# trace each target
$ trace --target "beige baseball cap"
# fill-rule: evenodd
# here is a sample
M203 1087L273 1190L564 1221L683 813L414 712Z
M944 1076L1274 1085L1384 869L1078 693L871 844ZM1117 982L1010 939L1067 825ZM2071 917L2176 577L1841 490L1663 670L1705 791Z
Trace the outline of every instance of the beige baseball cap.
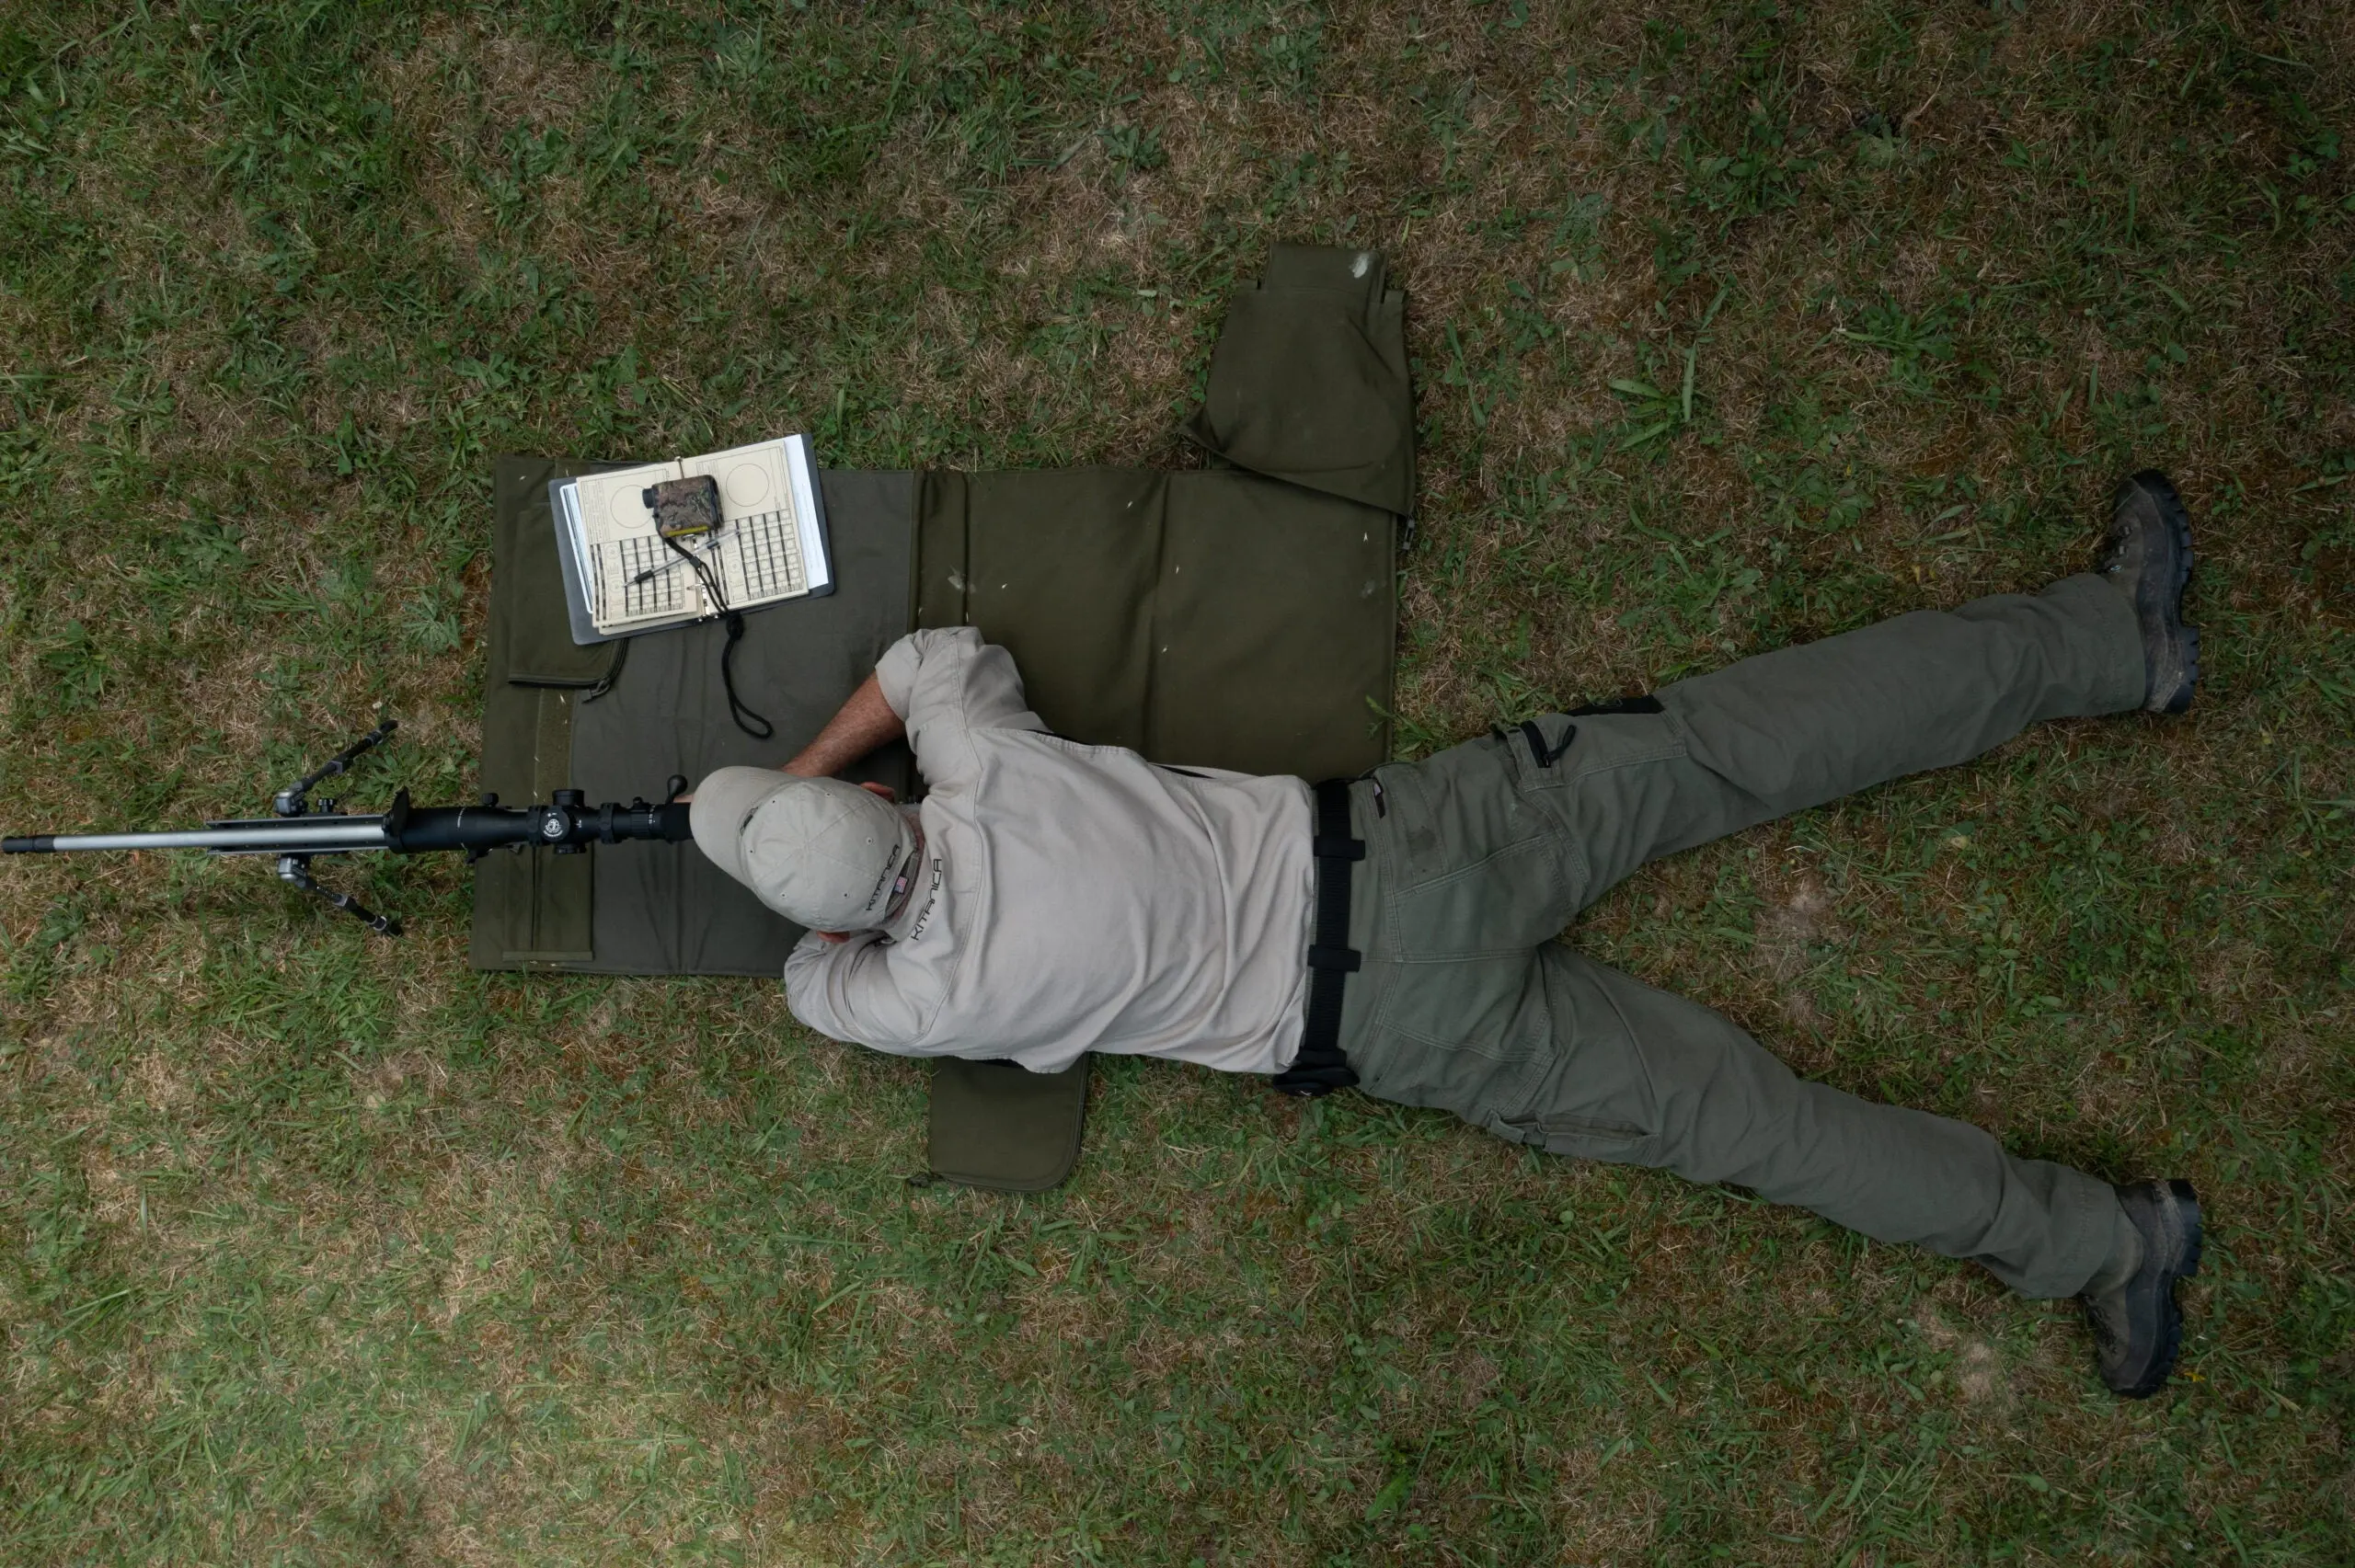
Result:
M768 908L812 930L841 933L880 928L889 915L900 872L917 850L914 830L899 807L856 784L831 778L805 778L763 768L719 768L697 786L689 817L695 843L713 863L752 890Z

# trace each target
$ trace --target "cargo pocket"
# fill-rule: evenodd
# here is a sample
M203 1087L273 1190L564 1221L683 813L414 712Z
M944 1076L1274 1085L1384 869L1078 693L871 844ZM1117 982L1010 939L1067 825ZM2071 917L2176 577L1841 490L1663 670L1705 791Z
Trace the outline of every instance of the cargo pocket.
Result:
M1515 956L1521 959L1569 923L1581 879L1577 853L1564 827L1563 794L1527 787L1523 772L1536 772L1526 739L1516 730L1466 742L1421 762L1385 768L1378 775L1390 797L1390 841L1396 846L1384 898L1383 934L1391 952L1412 962ZM1558 740L1558 725L1545 738Z
M1499 727L1496 732L1513 757L1515 781L1524 793L1559 788L1572 780L1578 769L1573 755L1579 742L1580 726L1564 715L1551 714L1522 721L1511 727Z
M1598 980L1610 973L1557 944L1538 954L1539 986L1551 1036L1549 1059L1526 1095L1495 1107L1479 1123L1499 1136L1560 1154L1616 1162L1649 1164L1660 1120L1655 1087L1637 1043L1619 1011Z
M1668 715L1633 709L1589 715L1576 720L1577 738L1562 762L1580 780L1629 767L1684 758L1688 750L1681 728Z
M1486 1121L1487 1129L1507 1139L1543 1148L1556 1154L1614 1162L1647 1163L1641 1152L1652 1135L1647 1129L1631 1124L1559 1113L1544 1113L1511 1116L1493 1114Z
M1524 950L1508 955L1448 962L1398 963L1379 960L1350 982L1353 988L1372 979L1380 989L1367 996L1373 1005L1344 1046L1363 1093L1394 1103L1446 1110L1479 1126L1485 1108L1529 1104L1552 1060L1553 1047L1534 956Z

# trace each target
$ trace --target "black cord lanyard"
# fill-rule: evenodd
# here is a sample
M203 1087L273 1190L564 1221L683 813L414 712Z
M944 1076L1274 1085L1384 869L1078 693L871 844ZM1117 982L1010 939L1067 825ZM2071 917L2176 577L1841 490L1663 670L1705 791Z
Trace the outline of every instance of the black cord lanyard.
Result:
M739 729L756 739L766 740L773 738L775 731L771 722L750 708L739 697L732 676L732 657L743 634L742 612L730 610L725 612L727 637L721 655L721 669L725 692L729 703L731 716Z
M731 718L741 731L756 739L768 740L775 735L773 724L744 703L737 692L732 670L732 658L744 634L743 613L730 607L717 575L704 557L684 548L675 538L663 533L663 542L691 566L704 585L708 598L725 622L726 638L720 660L724 689L729 701Z

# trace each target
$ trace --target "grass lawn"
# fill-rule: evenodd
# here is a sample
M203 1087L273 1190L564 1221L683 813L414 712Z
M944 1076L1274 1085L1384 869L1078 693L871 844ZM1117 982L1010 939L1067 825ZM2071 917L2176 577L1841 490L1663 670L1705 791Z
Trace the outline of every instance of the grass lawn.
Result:
M2210 677L2189 717L2051 726L1970 768L1903 783L1646 870L1570 934L1594 955L1729 1011L1809 1075L1994 1127L2016 1148L2119 1177L2188 1174L2206 1196L2210 1237L2177 1383L2145 1405L2101 1392L2073 1305L2016 1300L1982 1272L1663 1175L1546 1159L1440 1116L1136 1059L1100 1065L1086 1162L1067 1187L1028 1200L919 1186L925 1070L812 1037L769 983L473 975L455 857L334 873L413 932L387 944L243 863L154 856L0 864L0 1561L14 1563L2250 1563L2355 1562L2355 14L2336 4L1319 5L1302 0L1017 6L188 0L144 6L0 4L0 824L14 833L241 814L389 705L404 727L348 795L456 799L472 785L495 452L660 456L806 429L835 467L1174 463L1227 293L1281 238L1380 246L1408 292L1422 435L1420 541L1403 560L1402 750L1918 607L2039 584L2085 564L2119 475L2163 466L2195 508Z

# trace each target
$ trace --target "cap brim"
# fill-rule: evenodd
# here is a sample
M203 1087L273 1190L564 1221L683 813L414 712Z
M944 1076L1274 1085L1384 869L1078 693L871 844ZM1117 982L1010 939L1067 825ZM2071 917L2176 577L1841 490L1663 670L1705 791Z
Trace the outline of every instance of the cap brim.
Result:
M752 879L743 847L742 828L748 817L760 805L792 783L792 776L774 769L733 765L717 770L698 784L690 806L690 823L695 843L709 860L738 881L751 887Z

